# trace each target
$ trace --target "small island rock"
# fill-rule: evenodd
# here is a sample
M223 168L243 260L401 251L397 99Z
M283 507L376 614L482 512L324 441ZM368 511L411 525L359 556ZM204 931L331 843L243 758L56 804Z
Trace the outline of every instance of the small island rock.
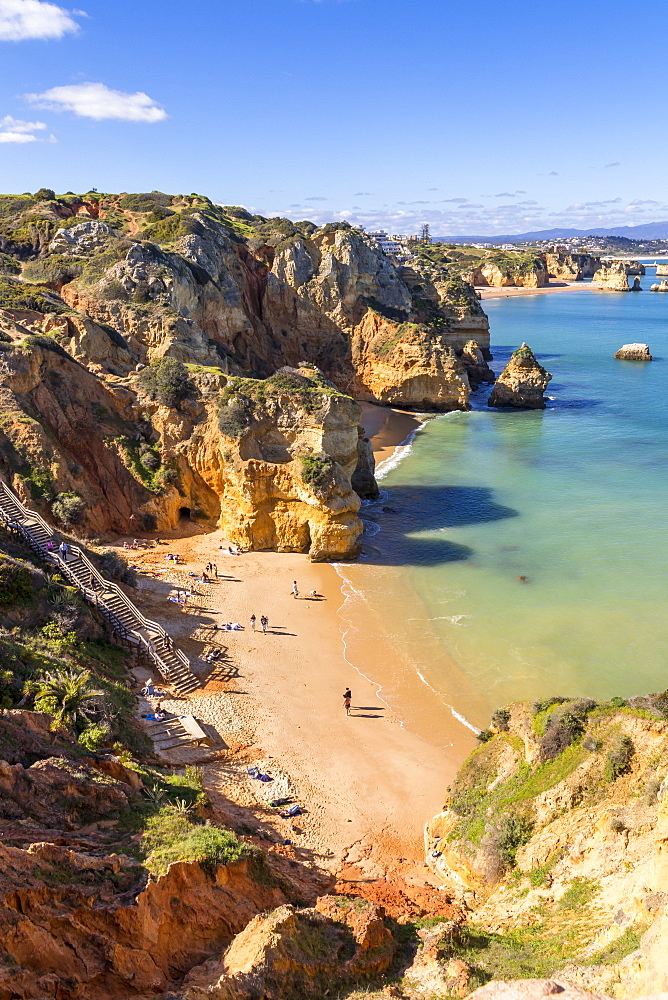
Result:
M653 359L647 344L637 343L623 345L614 355L615 359L646 361L652 361Z
M628 272L624 261L612 260L614 261L602 262L600 266L593 276L593 284L597 286L601 289L617 291L630 291L628 279Z
M510 407L536 409L545 408L544 393L552 375L538 363L532 350L523 342L521 347L513 353L503 372L497 380L488 401L489 407Z
M650 291L657 292L668 292L668 282L665 278L659 283L655 283L650 286Z

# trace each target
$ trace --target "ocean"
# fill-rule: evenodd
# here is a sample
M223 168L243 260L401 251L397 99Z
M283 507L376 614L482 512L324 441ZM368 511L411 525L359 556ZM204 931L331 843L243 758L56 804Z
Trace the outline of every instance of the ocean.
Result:
M668 294L649 293L655 270L647 268L642 293L601 292L591 288L484 301L490 321L494 371L501 372L512 351L525 340L552 375L545 411L491 411L486 405L489 386L475 393L472 412L448 414L429 420L395 458L381 482L381 499L364 505L364 554L359 564L338 567L344 579L347 656L359 670L354 644L372 628L383 627L392 652L379 680L381 695L405 722L432 740L439 740L426 698L416 708L408 693L417 683L430 693L433 707L447 708L465 727L486 727L492 710L510 702L552 696L626 697L668 688L668 615L666 611L666 570L668 551L668 436L666 414L666 365L668 361ZM649 363L615 361L613 354L623 343L647 342L655 360Z

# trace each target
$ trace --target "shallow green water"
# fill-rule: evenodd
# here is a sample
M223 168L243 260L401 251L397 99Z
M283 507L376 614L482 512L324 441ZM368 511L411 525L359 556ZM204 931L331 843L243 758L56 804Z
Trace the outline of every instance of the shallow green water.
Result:
M666 410L668 363L668 295L578 291L486 301L492 333L493 368L500 372L512 350L525 340L552 374L549 408L541 412L493 412L485 406L487 391L479 392L474 412L434 418L416 437L409 454L383 480L381 501L364 508L369 525L364 563L350 571L349 578L374 608L391 603L393 632L423 678L446 702L476 725L486 725L485 711L514 700L562 693L597 697L625 696L668 688L667 658L666 570L668 551L668 440ZM647 342L656 359L653 363L619 362L612 355L623 343ZM655 274L650 270L642 283L647 290Z

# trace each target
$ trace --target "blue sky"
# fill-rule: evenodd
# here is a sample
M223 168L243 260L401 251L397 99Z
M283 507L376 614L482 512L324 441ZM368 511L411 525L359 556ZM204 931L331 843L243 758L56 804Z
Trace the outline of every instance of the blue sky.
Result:
M668 10L657 4L640 20L622 0L589 0L573 9L527 0L283 0L133 0L80 0L81 10L35 0L0 0L0 191L33 191L42 186L65 190L200 192L223 204L240 204L260 213L325 221L335 218L410 233L428 220L434 235L486 234L562 226L625 225L668 218L664 163L668 152L658 78L664 63Z

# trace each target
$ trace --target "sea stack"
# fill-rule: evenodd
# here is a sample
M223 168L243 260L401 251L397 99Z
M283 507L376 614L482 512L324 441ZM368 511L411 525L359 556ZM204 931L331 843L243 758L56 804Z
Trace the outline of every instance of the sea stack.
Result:
M465 344L461 355L461 359L466 369L470 385L472 389L477 389L481 383L493 383L495 380L495 374L489 367L484 358L483 353L477 341L473 340L469 340Z
M496 381L488 401L489 407L510 407L532 409L545 409L544 394L547 386L552 377L537 361L532 350L523 342L521 347L513 353L503 372Z
M593 283L602 289L617 291L630 291L628 279L628 273L624 261L611 261L609 262L602 262L600 267L593 276Z
M614 355L616 359L636 361L652 361L653 359L647 344L637 343L623 345Z
M668 282L665 278L659 283L655 283L650 286L650 291L655 292L668 292Z
M633 284L631 291L641 291L642 289L640 280L640 276L635 276Z

